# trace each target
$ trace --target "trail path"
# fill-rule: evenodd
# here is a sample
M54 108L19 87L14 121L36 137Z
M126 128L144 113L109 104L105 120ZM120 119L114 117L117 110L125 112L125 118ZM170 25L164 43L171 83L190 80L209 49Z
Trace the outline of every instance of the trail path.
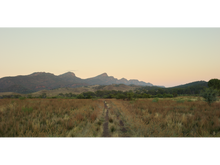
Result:
M127 129L126 129L124 124L122 120L120 118L118 114L117 117L119 120L120 128L121 134L122 132L121 136L124 137L129 137L127 134Z
M108 126L109 119L108 114L108 107L106 101L104 101L104 108L106 112L105 121L105 123L103 125L103 137L111 137L109 133Z
M111 140L111 135L110 137L108 126L109 118L108 114L109 108L105 100L104 103L104 107L106 111L105 119L105 123L103 125L103 134L104 140ZM127 129L124 127L124 123L123 122L119 117L119 115L117 115L117 119L119 120L120 129L122 136L121 134L122 140L131 140L130 136L126 136L125 134L127 133Z

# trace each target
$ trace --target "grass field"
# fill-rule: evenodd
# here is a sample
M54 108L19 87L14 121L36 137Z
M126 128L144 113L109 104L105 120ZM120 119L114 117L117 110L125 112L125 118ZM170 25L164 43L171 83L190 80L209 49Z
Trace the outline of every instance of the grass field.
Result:
M84 137L98 137L102 135L102 122L98 119L101 118L103 108L103 101L98 100L94 100L56 99L27 99L23 100L15 99L0 99L0 136L3 137L71 137L75 136Z
M106 100L106 108L104 106L104 100L68 99L26 99L22 100L18 99L0 99L0 137L103 137L103 123L108 122L108 130L110 137L220 137L220 101L213 103L211 107L199 97L178 97L174 99L141 99L130 101L111 99ZM108 121L105 120L106 110L108 108Z
M200 101L195 101L180 99L176 100L168 99L155 100L157 99L141 99L143 100L132 101L134 102L113 100L111 102L113 109L120 112L127 129L127 135L133 137L216 137L220 137L220 102L215 103L211 106L208 106L206 102Z

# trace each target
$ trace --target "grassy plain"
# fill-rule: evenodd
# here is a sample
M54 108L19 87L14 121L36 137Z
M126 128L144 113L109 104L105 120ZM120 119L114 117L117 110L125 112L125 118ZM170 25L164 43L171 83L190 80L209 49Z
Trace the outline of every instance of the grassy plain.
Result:
M101 117L103 109L103 101L97 100L87 100L65 99L27 99L23 100L15 99L0 99L0 136L3 137L72 137L76 136L81 137L98 137L102 136L102 124Z
M127 135L131 137L220 137L220 102L217 102L210 106L199 97L181 97L174 99L141 99L134 101L128 101L110 100L114 110L120 112L122 118L124 123L127 130Z
M184 96L173 99L141 99L130 101L111 99L106 99L108 110L108 132L111 137L220 137L220 101L214 103L210 106L199 97L188 97ZM22 100L18 99L0 99L0 137L103 137L103 125L105 121L106 110L104 107L104 100L70 99L26 99Z

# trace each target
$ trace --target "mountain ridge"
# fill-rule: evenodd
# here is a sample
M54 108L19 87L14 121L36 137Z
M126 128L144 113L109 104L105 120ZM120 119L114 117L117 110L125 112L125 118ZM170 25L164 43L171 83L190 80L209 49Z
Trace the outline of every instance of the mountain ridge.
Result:
M108 74L107 73L103 73L95 77L84 79L82 79L78 77L72 72L67 72L63 74L57 75L52 74L54 73L40 72L34 72L34 73L27 75L20 75L12 77L6 77L0 78L0 92L8 92L27 93L36 92L42 90L49 90L57 88L75 88L83 86L96 85L104 85L121 84L130 85L132 84L142 86L153 86L153 84L144 82L145 81L141 81L134 79L128 80L124 78L120 79L115 78L112 76L108 76Z

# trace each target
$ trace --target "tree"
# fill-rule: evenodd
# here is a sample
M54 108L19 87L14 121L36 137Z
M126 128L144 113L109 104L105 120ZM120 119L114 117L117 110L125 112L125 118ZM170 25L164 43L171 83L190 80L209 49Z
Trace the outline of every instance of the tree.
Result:
M30 94L26 97L28 98L32 98L32 95Z
M215 89L211 87L212 88L206 88L202 93L201 91L201 95L210 106L213 102L217 101L218 97L217 99L218 93L219 92Z
M212 79L208 81L208 87L213 87L215 89L220 90L220 80L216 79Z
M87 99L91 99L92 97L89 93L86 97Z
M59 93L58 96L64 97L64 94L63 93Z
M220 96L220 80L218 79L211 79L210 81L209 79L208 86L218 90Z
M79 94L77 97L77 99L84 99L84 95L83 94Z
M134 95L135 94L131 91L132 92L127 93L127 98L128 100L132 100Z
M46 93L42 93L40 96L40 98L46 98L47 96L47 94Z
M119 92L116 96L116 99L125 99L126 97L124 94L120 93Z

